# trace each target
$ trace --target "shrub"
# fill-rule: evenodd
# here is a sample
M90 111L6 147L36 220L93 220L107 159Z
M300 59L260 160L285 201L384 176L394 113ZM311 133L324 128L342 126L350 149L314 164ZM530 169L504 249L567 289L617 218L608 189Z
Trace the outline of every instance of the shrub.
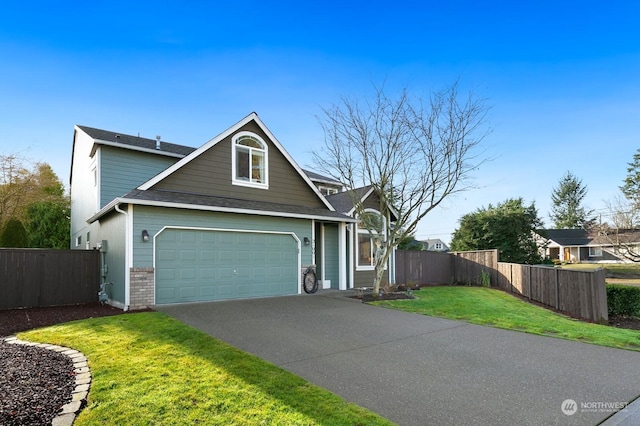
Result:
M610 316L622 315L625 316L632 316L636 317L640 316L640 287L636 287L624 285L608 284L606 286L607 296L608 312Z
M17 248L23 248L28 247L28 238L26 230L20 220L13 218L8 220L0 234L0 247Z

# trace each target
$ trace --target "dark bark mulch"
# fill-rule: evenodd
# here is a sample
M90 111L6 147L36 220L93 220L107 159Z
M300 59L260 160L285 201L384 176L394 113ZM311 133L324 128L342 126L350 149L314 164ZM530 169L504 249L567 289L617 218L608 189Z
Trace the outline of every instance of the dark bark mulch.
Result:
M636 318L620 316L617 316L609 318L609 326L620 328L630 329L635 330L640 330L640 318Z
M51 325L82 319L122 314L122 310L107 305L103 306L96 302L91 304L51 307L44 307L20 309L0 310L0 337L4 337L12 335L19 332Z
M81 319L122 314L123 310L96 304L5 310L0 310L0 425L36 425L51 424L52 419L60 412L61 407L71 401L71 397L75 384L75 375L72 362L68 356L49 350L30 346L5 344L2 338L22 331Z
M375 295L371 293L367 294L364 294L360 296L355 296L355 298L362 299L363 302L369 302L387 300L394 300L413 299L413 297L404 292L390 292L386 293L382 293L379 295Z
M50 424L63 405L71 401L72 392L75 386L75 375L72 361L65 355L40 348L16 344L10 345L0 340L0 403L0 425L37 425Z

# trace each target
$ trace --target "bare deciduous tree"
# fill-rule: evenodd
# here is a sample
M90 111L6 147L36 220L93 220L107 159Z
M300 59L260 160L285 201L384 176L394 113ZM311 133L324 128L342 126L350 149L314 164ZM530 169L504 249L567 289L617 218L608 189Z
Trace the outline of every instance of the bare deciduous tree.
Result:
M628 200L619 194L611 200L605 201L605 202L613 227L619 229L632 229L637 228L640 224L640 210L635 207L635 203L632 203Z
M470 175L483 161L478 151L479 145L489 131L486 125L486 118L489 108L485 99L475 97L471 92L465 97L459 96L457 83L445 89L431 94L428 99L411 97L405 88L396 98L388 97L383 88L376 88L372 98L364 100L343 98L339 104L323 110L320 120L325 136L323 149L314 153L316 164L321 170L344 184L353 201L357 217L361 218L360 227L365 227L376 242L374 292L378 293L385 268L394 247L405 237L414 233L420 220L449 196L471 188ZM386 216L389 211L394 212L394 225L380 226L376 220L361 220L366 216L358 188L371 184L379 198L379 212ZM387 217L387 223L393 218Z

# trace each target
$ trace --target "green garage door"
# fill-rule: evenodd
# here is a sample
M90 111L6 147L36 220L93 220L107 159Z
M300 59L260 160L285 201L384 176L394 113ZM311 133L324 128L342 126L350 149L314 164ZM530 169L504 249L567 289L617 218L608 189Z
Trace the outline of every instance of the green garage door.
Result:
M156 277L156 304L191 302L298 294L298 243L291 234L278 234L243 232L174 229L166 229L156 239L155 273Z

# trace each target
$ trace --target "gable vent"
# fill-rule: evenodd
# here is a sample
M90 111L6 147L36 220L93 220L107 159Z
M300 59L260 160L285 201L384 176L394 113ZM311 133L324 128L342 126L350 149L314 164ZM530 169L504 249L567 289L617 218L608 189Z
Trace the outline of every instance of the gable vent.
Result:
M161 136L159 135L157 136L156 137L156 149L159 150L161 149Z

